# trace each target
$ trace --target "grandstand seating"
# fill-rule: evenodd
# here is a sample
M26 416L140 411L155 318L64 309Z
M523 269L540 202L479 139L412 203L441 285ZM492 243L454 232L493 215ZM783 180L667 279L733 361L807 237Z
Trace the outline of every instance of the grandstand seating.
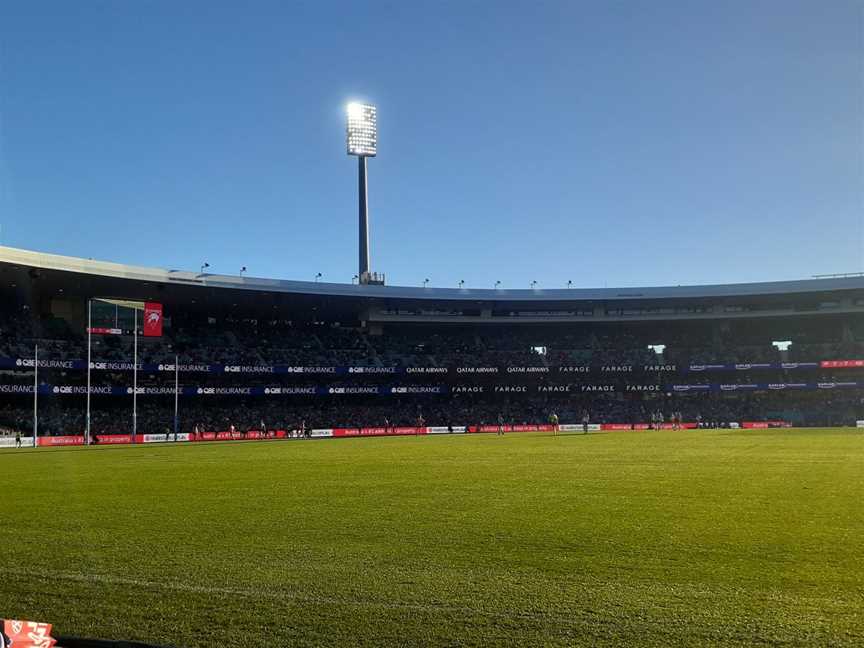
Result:
M860 418L864 368L820 362L864 359L864 280L795 283L796 293L776 297L777 286L768 285L764 299L751 287L707 287L676 298L647 298L639 305L616 303L616 290L604 301L594 295L572 298L569 291L542 305L534 305L534 294L500 303L497 293L467 303L442 292L376 287L360 300L350 294L367 289L289 285L291 293L272 292L273 281L240 295L226 280L221 287L168 285L175 275L154 269L152 281L117 279L113 267L57 257L69 270L45 270L42 256L18 251L0 264L0 431L27 430L32 426L31 392L33 347L39 345L39 421L42 434L80 433L84 428L87 290L103 294L162 292L166 318L162 338L138 338L139 430L161 433L174 427L173 362L179 359L180 426L251 428L266 420L271 425L374 426L386 419L395 425L411 424L421 414L429 425L460 425L495 421L500 416L513 423L544 423L553 409L562 420L577 421L587 410L593 422L640 422L659 411L721 422L782 419L801 424L850 424ZM130 431L133 344L131 312L112 306L95 309L93 326L120 329L121 335L92 335L92 429L99 434ZM80 269L92 265L86 280ZM777 340L792 343L780 351Z

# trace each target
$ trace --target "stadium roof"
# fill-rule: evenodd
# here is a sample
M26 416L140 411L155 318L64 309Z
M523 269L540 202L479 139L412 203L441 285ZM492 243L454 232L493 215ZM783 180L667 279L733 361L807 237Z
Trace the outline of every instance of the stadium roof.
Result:
M138 281L239 290L291 293L309 295L445 301L482 301L561 302L589 301L713 298L799 294L864 289L864 275L800 280L729 284L604 288L514 289L440 288L426 287L362 285L273 279L161 269L65 256L0 246L0 263L31 268Z
M444 288L345 284L246 277L144 267L36 252L0 246L0 304L6 293L44 312L79 310L89 297L158 301L167 305L170 312L206 313L216 317L277 317L295 320L347 322L395 322L515 324L688 319L700 319L864 313L864 276L738 284L610 288L508 289Z

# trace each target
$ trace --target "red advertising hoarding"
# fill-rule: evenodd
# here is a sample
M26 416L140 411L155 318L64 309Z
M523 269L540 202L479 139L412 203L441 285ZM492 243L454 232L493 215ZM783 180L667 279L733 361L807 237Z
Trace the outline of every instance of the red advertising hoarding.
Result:
M864 360L828 360L826 361L820 361L820 368L859 368L864 367Z
M426 427L372 427L370 428L336 428L332 430L332 437L379 436L404 435L414 435L427 434Z
M39 436L37 442L38 446L59 446L80 445L84 444L84 436Z

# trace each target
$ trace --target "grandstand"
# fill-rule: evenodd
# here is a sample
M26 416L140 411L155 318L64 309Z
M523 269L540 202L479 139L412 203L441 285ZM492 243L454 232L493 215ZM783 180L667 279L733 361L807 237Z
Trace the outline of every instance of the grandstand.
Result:
M162 303L165 317L162 337L138 338L138 433L144 435L223 433L233 427L240 433L294 429L347 430L415 429L420 419L430 428L482 429L502 417L509 426L542 426L555 411L564 423L577 423L587 411L593 424L628 427L648 424L653 415L681 412L686 422L706 426L781 425L852 425L862 417L860 391L864 383L864 276L747 284L606 289L488 290L299 282L136 267L0 247L0 430L30 434L33 426L33 383L38 380L39 435L50 441L78 443L85 428L88 301L97 297ZM116 335L92 335L92 428L95 438L131 438L133 326L129 313L101 302L94 308L92 326L114 328ZM39 375L34 377L33 356L39 346ZM175 379L178 420L175 428Z

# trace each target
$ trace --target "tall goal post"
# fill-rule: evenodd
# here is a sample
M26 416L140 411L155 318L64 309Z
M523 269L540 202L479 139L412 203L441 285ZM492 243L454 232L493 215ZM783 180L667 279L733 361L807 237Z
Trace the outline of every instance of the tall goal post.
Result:
M101 297L90 297L87 304L87 375L85 429L85 444L91 444L94 439L92 428L92 371L100 359L93 357L93 336L132 336L132 385L131 389L132 401L132 444L138 441L138 404L139 388L138 384L139 362L139 328L143 331L143 337L161 337L163 325L161 303ZM175 422L177 418L177 405L175 392ZM175 376L175 391L178 383Z

